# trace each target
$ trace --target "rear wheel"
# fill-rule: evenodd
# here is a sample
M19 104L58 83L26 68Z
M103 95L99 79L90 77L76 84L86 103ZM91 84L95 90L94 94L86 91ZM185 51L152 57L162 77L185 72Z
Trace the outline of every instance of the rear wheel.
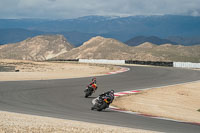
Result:
M85 99L86 98L88 97L90 93L87 91L85 95Z
M86 98L92 94L91 90L87 89L89 90L86 90L85 94L85 98Z
M103 102L103 103L97 110L97 111L101 111L107 107L107 103Z

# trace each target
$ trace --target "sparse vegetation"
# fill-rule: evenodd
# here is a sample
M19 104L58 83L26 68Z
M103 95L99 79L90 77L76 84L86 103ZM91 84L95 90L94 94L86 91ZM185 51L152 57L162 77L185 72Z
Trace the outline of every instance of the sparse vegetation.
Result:
M131 60L152 61L175 61L200 62L200 52L199 54L200 45L192 46L173 45L169 44L159 45L152 44L147 42L135 47L131 47L126 45L123 43L111 38L95 37L97 38L93 38L87 42L85 42L82 46L73 49L68 52L67 52L56 57L57 58L65 59L66 57L69 58L76 58L97 59L120 59Z
M68 51L72 49L73 47L66 39L63 35L40 35L42 36L37 36L11 45L7 44L7 45L0 46L0 59L9 59L26 60L43 61L54 57L60 54Z
M66 39L62 36L38 36L22 42L11 45L4 45L4 47L0 49L0 54L1 52L0 58L5 59L3 58L16 59L21 59L41 61L46 60L62 60L83 58L84 59L117 59L149 61L171 61L192 62L200 62L200 45L191 46L173 45L169 44L159 45L152 44L147 42L135 47L129 46L121 42L111 38L105 38L98 36L91 39L79 47L75 48L65 41Z

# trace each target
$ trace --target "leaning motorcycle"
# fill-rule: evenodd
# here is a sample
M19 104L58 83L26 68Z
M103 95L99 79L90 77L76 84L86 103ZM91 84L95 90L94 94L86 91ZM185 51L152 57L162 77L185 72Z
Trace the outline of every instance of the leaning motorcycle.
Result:
M91 109L92 110L96 109L98 111L102 111L104 109L108 108L110 104L112 101L112 100L111 96L107 95L108 96L100 96L96 98L92 101L93 105Z
M97 87L96 84L92 84L91 86L89 85L84 91L85 92L85 98L87 98L88 96L91 96L94 93L94 89L96 89ZM93 88L95 88L93 89Z

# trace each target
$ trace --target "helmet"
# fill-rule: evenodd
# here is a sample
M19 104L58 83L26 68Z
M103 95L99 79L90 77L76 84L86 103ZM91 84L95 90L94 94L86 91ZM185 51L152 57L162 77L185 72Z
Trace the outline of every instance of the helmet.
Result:
M96 77L94 77L93 79L92 77L92 82L95 82L96 84Z
M114 90L111 90L109 95L113 97L114 97Z

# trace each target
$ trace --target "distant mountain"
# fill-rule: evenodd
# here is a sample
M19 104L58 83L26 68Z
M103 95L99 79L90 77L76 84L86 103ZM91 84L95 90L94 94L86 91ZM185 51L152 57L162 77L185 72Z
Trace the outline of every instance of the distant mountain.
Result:
M49 59L55 57L72 49L74 47L69 43L68 43L64 36L60 35L47 35L45 36L38 36L31 38L25 40L21 42L13 44L8 44L0 46L0 59L12 59L27 60L31 60L40 61Z
M173 42L177 42L175 43L180 44L187 46L200 44L200 36L196 36L190 37L192 36L187 37L175 36L171 36L167 38L169 40Z
M4 44L13 43L19 42L24 40L30 37L33 37L39 35L46 34L43 32L39 31L35 31L23 29L15 28L11 28L13 29L0 29L0 45Z
M82 43L88 40L92 37L97 36L96 34L90 33L83 33L75 31L67 32L47 32L37 31L22 29L16 28L18 29L12 28L14 29L0 29L0 45L11 43L16 43L24 40L28 38L34 37L40 35L54 35L61 34L65 36L65 38L68 38L68 42L69 42L75 46L79 46L83 44Z
M150 37L142 36L138 36L136 37L135 37L125 42L127 45L132 46L136 46L146 42L148 42L159 45L164 44L170 43L171 44L178 44L176 42L172 42L172 41L166 39L162 39L158 37L154 36L148 36Z
M169 40L167 36L174 36L189 37L200 36L200 17L196 16L189 16L167 15L161 16L139 16L119 17L115 17L93 16L89 16L78 18L73 19L57 20L53 20L31 19L0 19L0 29L15 28L19 28L28 30L39 31L47 33L66 33L75 31L82 34L78 34L79 38L84 38L79 41L75 36L76 34L70 38L72 38L71 42L75 43L76 46L79 46L82 40L88 40L88 35L85 37L83 33L98 35L105 37L113 38L120 41L124 42L135 36L156 36L160 38L165 38ZM189 44L185 40L184 45L194 44L189 42ZM176 41L170 40L173 42L178 42Z

